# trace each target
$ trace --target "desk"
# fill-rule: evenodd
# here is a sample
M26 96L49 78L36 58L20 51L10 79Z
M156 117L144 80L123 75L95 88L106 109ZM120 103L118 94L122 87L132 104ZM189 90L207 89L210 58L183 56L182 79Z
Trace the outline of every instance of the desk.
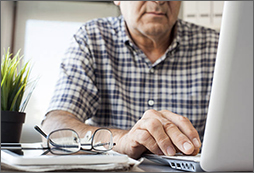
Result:
M21 166L12 166L5 164L8 163L8 159L13 159L14 156L10 157L6 157L8 156L8 154L1 158L1 171L6 172L15 172L18 170L22 170L30 171L34 170L39 171L39 170L44 171L48 170L55 171L53 170L58 171L63 170L64 172L68 171L72 172L81 171L89 171L84 168L90 169L88 170L95 169L94 171L98 170L102 170L103 165L97 165L100 166L96 168L96 165L91 165L87 167L83 166L75 166L76 161L73 162L65 161L66 164L58 166L54 164L54 165L50 166L44 165L44 167L38 167L38 165L31 165L31 167ZM141 163L134 160L130 159L128 164L132 165L135 164L139 164L138 166L131 168L132 169L127 172L174 172L178 171L173 169L169 166L164 166L147 159L143 157ZM25 152L29 150L24 150L23 154L29 157L29 153L36 156L40 156L41 152L45 152L42 150L36 150L36 152L32 151L33 152ZM24 147L32 147L36 148L37 146L40 147L42 143L27 143L22 145ZM120 171L124 169L125 168L121 166L115 171ZM114 170L114 166L110 165L112 166L107 167L106 165L105 169L109 169L113 168ZM74 165L67 165L65 165L67 164L74 164ZM79 163L84 163L79 160ZM30 161L33 162L33 160L29 160L30 164ZM7 159L7 162L3 159ZM62 161L58 163L61 164L63 160ZM113 161L112 158L109 160ZM41 162L43 160L40 160L40 164ZM55 160L54 163L56 163ZM38 164L38 159L37 162Z
M173 169L168 166L165 166L159 165L155 163L145 159L144 162L142 162L139 166L134 168L129 171L125 171L128 172L181 172L181 171ZM20 171L13 170L6 168L1 162L1 172L18 172ZM74 171L73 172L79 172L79 170L76 170ZM84 171L84 170L80 170L81 171L85 172ZM71 172L73 171L69 171Z

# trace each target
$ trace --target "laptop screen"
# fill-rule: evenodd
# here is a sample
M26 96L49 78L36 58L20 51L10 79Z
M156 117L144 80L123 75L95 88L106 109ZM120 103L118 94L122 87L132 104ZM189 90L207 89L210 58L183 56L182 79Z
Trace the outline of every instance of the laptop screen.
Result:
M201 156L201 167L207 171L236 171L253 170L253 1L225 1L220 35L215 67L213 83L204 138L203 146Z

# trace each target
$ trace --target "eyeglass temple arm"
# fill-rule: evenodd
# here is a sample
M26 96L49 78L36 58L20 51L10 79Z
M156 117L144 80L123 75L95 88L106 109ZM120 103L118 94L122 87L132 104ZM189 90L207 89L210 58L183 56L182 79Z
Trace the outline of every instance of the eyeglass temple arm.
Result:
M43 136L44 136L46 139L48 135L44 132L43 132L41 128L36 125L34 127L35 131L36 130ZM56 144L50 139L49 138L49 143L50 141L51 145L58 147L62 147Z
M37 125L33 127L35 128L34 129L38 131L40 134L46 138L47 138L47 137L46 133L43 132L41 128L40 129Z

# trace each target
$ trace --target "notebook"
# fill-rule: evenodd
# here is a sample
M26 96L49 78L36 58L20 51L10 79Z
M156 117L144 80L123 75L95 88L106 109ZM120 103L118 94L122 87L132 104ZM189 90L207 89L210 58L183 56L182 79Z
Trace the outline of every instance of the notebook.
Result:
M14 144L18 146L16 147L12 143L12 147L1 147L1 169L7 171L24 171L33 172L56 171L91 171L124 171L129 170L136 165L140 164L140 162L130 158L126 155L118 153L112 150L105 153L99 154L86 154L84 153L68 155L54 155L49 152L48 154L44 155L45 151L41 149L42 147L42 143L24 143L20 144ZM18 149L20 148L27 148L25 149Z
M152 154L145 155L147 158L160 163L166 164L175 169L187 171L253 171L253 1L225 1L224 5L219 43L215 67L213 83L210 100L205 131L201 154L194 156L160 156Z

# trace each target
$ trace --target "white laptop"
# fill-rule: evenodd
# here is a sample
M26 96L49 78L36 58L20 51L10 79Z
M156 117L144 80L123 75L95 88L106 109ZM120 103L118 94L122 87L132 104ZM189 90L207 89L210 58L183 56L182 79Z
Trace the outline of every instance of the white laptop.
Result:
M180 170L189 171L253 171L253 1L225 1L220 35L216 62L212 89L202 149L200 154L194 157L190 156L176 156L170 157L166 156L148 155L146 157L154 161L167 164L172 168Z

